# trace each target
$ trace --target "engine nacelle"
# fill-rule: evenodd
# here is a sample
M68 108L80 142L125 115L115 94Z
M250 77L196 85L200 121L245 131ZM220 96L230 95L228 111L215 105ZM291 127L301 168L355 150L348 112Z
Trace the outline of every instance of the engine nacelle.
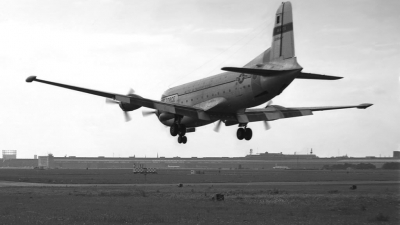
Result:
M165 121L175 118L175 115L167 112L162 112L161 114L160 112L159 119L161 121Z
M127 103L119 103L119 107L124 111L131 111L136 110L140 108L142 107L140 105L136 105Z
M127 103L120 102L119 104L120 108L124 111L131 111L136 110L142 107L139 105L138 105ZM141 96L133 94L129 94L128 96L139 98L143 98Z

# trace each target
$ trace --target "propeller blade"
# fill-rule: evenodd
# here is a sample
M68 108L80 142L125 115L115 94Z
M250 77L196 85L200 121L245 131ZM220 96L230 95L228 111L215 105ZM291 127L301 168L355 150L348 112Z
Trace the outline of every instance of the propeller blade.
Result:
M213 130L216 132L219 132L221 126L221 122L223 121L219 120L218 121L215 126Z
M119 104L119 101L117 101L113 99L106 98L106 103L109 104Z
M142 110L142 115L145 117L149 116L153 114L156 114L157 111L153 110Z
M266 130L272 129L271 128L269 124L268 121L264 121L264 125Z
M135 93L135 92L131 87L127 95L130 95Z
M124 111L123 114L124 112L125 121L128 122L132 119L131 118L128 112Z

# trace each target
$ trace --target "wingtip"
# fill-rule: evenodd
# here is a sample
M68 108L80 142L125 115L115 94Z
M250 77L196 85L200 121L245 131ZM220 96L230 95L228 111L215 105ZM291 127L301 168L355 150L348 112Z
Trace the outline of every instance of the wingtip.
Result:
M35 80L36 80L36 76L28 76L30 77L26 78L26 82L30 83Z
M356 107L359 109L365 109L373 105L374 104L366 103L362 103L364 104L360 104L360 105Z

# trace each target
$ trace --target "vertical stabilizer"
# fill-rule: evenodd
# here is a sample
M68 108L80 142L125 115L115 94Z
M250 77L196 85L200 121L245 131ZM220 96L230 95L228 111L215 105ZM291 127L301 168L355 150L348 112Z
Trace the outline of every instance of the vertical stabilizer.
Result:
M293 23L292 14L292 7L290 2L283 2L276 12L274 29L273 30L273 37L272 41L270 58L271 60L291 58L295 56L294 47Z

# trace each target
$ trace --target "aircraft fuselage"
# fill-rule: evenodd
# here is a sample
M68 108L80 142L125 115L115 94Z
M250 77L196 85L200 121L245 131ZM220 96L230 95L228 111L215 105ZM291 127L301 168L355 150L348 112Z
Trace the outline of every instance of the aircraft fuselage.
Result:
M162 96L161 101L166 102L190 106L202 107L216 103L218 105L207 111L211 115L216 114L219 118L226 113L226 120L231 120L230 115L234 112L257 106L266 102L278 95L294 80L297 75L297 71L273 77L266 77L241 73L226 72L167 89ZM181 123L189 127L196 127L206 125L214 122L219 119L214 119L206 121L183 116ZM161 123L167 126L171 126L174 122L173 118L165 120L165 118L160 117L159 111L157 114ZM301 68L294 60L295 65L300 72Z

